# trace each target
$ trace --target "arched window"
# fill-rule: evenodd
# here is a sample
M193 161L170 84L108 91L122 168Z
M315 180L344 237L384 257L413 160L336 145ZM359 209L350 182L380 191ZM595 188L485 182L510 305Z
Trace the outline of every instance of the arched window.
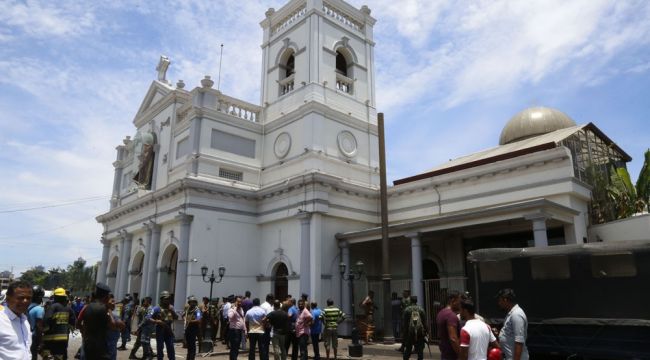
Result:
M336 51L336 88L337 90L345 93L352 94L352 87L353 83L351 71L348 71L348 64L350 63L348 53L343 53L347 50L345 48Z
M336 62L336 71L341 74L345 76L347 76L347 62L345 57L341 52L337 51Z

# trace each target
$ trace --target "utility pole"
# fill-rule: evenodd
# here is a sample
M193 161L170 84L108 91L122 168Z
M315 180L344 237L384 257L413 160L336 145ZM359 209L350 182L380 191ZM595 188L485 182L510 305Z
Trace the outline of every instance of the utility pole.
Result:
M384 123L384 113L378 113L378 135L379 149L380 171L380 196L381 218L382 250L382 274L383 292L384 344L393 344L395 341L392 331L391 294L391 281L392 279L390 271L390 252L388 226L387 191L386 168L385 140Z

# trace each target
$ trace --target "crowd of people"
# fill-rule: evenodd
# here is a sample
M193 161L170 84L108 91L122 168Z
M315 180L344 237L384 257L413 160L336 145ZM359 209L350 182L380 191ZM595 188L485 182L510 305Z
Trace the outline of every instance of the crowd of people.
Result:
M128 359L165 359L175 360L173 324L175 320L183 320L184 345L187 349L187 359L194 360L197 354L197 344L208 343L211 350L221 339L229 351L230 359L235 360L241 351L248 351L248 360L254 360L258 351L260 360L268 360L271 351L275 360L286 360L291 348L291 360L307 360L309 343L313 345L313 358L320 360L319 343L322 336L328 360L332 349L334 359L337 358L338 326L346 316L330 299L323 310L304 293L298 301L290 295L284 299L276 299L269 293L263 303L247 291L244 296L229 295L220 301L204 298L200 306L196 297L190 296L184 309L178 312L174 309L169 292L163 291L156 306L150 296L140 300L128 295L118 302L107 285L98 282L91 298L70 300L69 293L58 287L49 301L44 302L44 290L39 286L34 286L22 281L14 281L7 290L5 302L0 307L0 360L36 360L39 355L44 359L67 359L70 333L80 332L83 341L76 357L83 360L115 360L119 350L126 350L132 335L136 336ZM156 336L156 353L152 350L151 339ZM142 348L142 358L136 356Z
M177 320L183 320L184 345L187 349L187 359L194 360L198 349L197 344L208 344L204 351L211 351L220 340L229 351L229 359L236 360L240 353L248 351L248 360L254 360L258 352L260 360L268 360L271 353L275 360L287 360L291 349L291 360L307 360L311 342L314 360L320 360L319 341L324 343L326 360L338 357L338 327L346 315L328 298L326 307L322 309L304 293L298 300L290 295L283 299L276 299L269 293L263 303L248 291L242 296L231 295L220 300L203 298L200 306L195 296L189 296L183 310L175 311L170 293L163 290L156 306L151 298L138 299L127 295L117 303L108 285L98 283L91 299L70 298L69 294L62 288L55 289L51 298L45 303L43 288L15 280L7 289L5 302L0 307L0 359L36 360L40 354L43 359L67 359L69 336L79 330L83 343L75 357L85 360L115 360L119 350L126 350L132 335L136 336L128 359L141 359L137 355L142 348L142 359L175 359L173 323ZM526 347L527 327L526 315L518 304L513 289L503 289L497 295L497 303L507 314L500 332L490 327L480 315L476 314L474 303L468 295L453 291L449 293L446 306L435 316L441 359L466 359L473 360L488 359L527 360L529 355ZM414 353L422 360L429 333L424 309L417 303L418 299L405 291L401 300L393 292L393 330L395 335L402 338L401 352L406 360ZM368 309L366 317L374 311L371 294L360 304ZM151 340L155 335L156 353L152 349Z

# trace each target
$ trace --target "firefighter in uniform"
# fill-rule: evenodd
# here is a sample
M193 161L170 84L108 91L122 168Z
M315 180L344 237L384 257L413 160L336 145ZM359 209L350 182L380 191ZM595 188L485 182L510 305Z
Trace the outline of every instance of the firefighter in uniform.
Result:
M70 330L74 329L75 321L75 316L73 311L68 304L68 298L64 288L56 288L53 294L53 303L48 308L45 314L44 321L44 326L43 345L45 352L54 357L55 360L67 359L67 349Z

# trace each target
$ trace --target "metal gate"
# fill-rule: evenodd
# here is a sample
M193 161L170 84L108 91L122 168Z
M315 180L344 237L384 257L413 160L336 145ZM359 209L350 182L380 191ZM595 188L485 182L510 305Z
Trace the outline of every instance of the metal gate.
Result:
M447 296L448 292L454 290L462 292L466 290L466 277L448 277L450 278L430 279L422 281L423 289L424 301L418 300L418 303L424 308L426 316L426 321L431 333L431 340L438 340L437 328L435 322L436 315L440 310L446 306ZM357 306L364 298L368 290L373 290L375 293L375 304L378 308L374 316L376 330L382 333L384 328L383 305L383 286L381 281L368 281L366 286L355 287L355 301ZM410 290L413 295L411 280L406 279L404 280L391 280L391 291L397 293L400 297L404 290ZM358 308L357 314L362 314L361 308Z
M432 279L423 280L424 294L424 309L425 311L427 324L430 330L430 340L439 340L439 337L436 324L436 316L438 312L446 306L447 298L447 294L451 291L455 290L461 292L465 291L467 277L448 277L450 278Z

